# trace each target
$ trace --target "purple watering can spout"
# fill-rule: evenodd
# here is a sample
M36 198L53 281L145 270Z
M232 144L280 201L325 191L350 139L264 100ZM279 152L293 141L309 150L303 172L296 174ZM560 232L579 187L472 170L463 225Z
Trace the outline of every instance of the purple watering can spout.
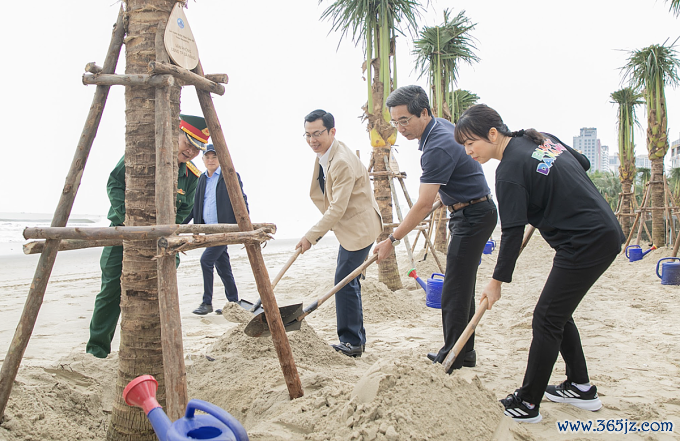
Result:
M152 375L145 375L136 378L127 385L123 392L123 398L128 405L141 407L149 419L156 434L160 441L187 441L197 439L201 439L217 441L248 441L248 436L245 430L238 420L222 409L210 403L195 399L189 401L184 417L172 423L155 398L158 383ZM195 415L195 410L200 410L206 413L205 415Z
M414 278L423 289L427 292L427 288L426 284L422 279L417 276L416 269L414 268L409 271L408 276Z

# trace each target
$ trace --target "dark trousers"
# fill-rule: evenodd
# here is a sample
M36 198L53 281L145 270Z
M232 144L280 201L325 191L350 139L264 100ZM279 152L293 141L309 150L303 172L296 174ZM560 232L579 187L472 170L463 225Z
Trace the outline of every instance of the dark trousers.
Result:
M217 272L223 283L227 300L231 302L238 302L238 293L231 267L226 245L205 248L200 260L203 275L204 285L203 303L211 305L213 296L214 273L213 269L216 268Z
M361 293L360 274L338 291L335 295L337 326L337 332L340 342L349 343L356 346L365 344L366 340L365 331L363 324L363 315ZM371 248L372 244L365 248L355 251L349 251L340 246L338 251L337 264L335 275L335 285L343 279L362 264L366 259Z
M447 255L446 272L442 290L441 306L442 310L442 321L444 337L444 345L440 350L435 361L442 362L454 345L475 313L475 293L476 277L480 259L483 250L497 223L497 210L493 200L483 202L468 206L453 213L450 218L449 227L451 234ZM469 339L464 349L452 365L453 369L462 368L465 353L474 350L474 333Z
M523 400L533 404L538 408L548 383L559 351L565 361L567 380L577 383L588 383L589 379L586 362L582 347L579 333L572 316L577 306L590 288L611 264L616 256L614 254L608 261L592 267L579 269L552 268L534 311L532 324L533 336L529 353L527 367L522 387L518 394Z

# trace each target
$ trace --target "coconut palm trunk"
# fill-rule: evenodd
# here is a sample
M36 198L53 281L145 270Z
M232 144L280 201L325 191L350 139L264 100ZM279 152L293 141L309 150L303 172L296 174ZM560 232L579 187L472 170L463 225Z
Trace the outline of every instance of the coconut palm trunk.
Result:
M364 67L367 86L367 100L363 108L368 131L373 149L372 158L374 177L374 193L381 212L383 223L388 224L393 222L393 204L390 185L388 179L393 179L386 173L385 158L389 160L391 149L396 139L396 130L389 124L390 116L384 101L397 86L395 36L395 27L401 24L412 31L417 27L416 20L421 7L416 0L335 0L322 14L321 18L332 20L332 30L343 32L341 39L348 34L352 36L355 45L364 44ZM379 265L379 280L393 290L403 288L396 260L396 256L393 252L387 259L383 259ZM385 240L394 229L388 226L379 237L378 241Z
M649 157L651 164L650 194L652 214L652 241L657 247L666 246L664 214L663 206L665 207L663 178L664 164L664 158L669 148L667 136L668 127L667 120L665 90L666 85L675 86L680 83L678 72L680 65L680 60L675 49L675 43L668 46L664 45L654 45L638 50L632 51L627 63L624 67L625 76L630 78L632 88L644 90L643 94L646 102L648 119L647 124L647 145Z
M642 94L629 87L611 93L612 102L618 104L617 119L618 128L619 170L619 177L621 184L621 201L618 216L624 235L628 236L630 232L634 210L633 203L634 179L636 174L635 157L634 130L639 123L636 116L635 106L643 104Z
M122 399L123 388L137 376L145 374L153 375L159 383L157 398L161 405L165 405L165 389L157 283L157 263L153 258L156 253L155 240L143 241L124 241L121 302L121 325L118 376L113 411L107 434L107 440L157 440L156 436L143 411L137 407L128 406ZM155 93L154 87L127 86L125 90L126 112L126 144L125 148L126 184L125 204L126 211L125 226L155 225L156 221L155 192ZM126 74L146 74L149 61L155 61L155 37L158 24L162 20L167 21L172 8L175 4L175 0L127 0L125 4L128 15L126 45ZM171 91L172 113L174 120L179 120L179 105L180 87L173 87ZM178 136L176 132L173 138L175 144Z

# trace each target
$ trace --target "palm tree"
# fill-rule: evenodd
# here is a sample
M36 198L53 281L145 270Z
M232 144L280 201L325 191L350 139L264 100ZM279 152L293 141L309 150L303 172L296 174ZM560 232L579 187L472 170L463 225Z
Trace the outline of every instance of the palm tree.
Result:
M140 375L147 374L153 375L159 383L158 401L165 406L164 365L162 355L157 280L156 247L153 240L132 242L124 241L121 304L121 326L118 376L113 410L107 434L107 440L157 440L156 436L141 408L129 406L122 400L122 392L127 383ZM125 153L126 177L126 226L155 225L155 201L155 91L154 87L128 86L125 93L126 107L126 146ZM176 0L126 0L127 21L126 40L135 44L126 44L126 74L146 74L148 63L155 60L155 34L160 21L167 21ZM179 86L171 88L172 114L173 120L179 121ZM176 143L178 133L172 136Z
M456 123L464 111L479 101L479 96L467 90L457 89L452 92L450 101L452 102L452 122Z
M634 89L642 90L646 102L648 118L647 137L647 145L652 171L651 178L652 240L658 246L665 246L665 236L664 213L660 208L664 206L664 189L663 185L664 159L669 147L667 136L667 123L665 89L666 85L675 86L679 83L678 68L680 64L674 43L670 45L654 45L638 50L631 51L627 64L623 68L625 77L630 79L631 85Z
M670 11L674 13L676 16L680 16L680 0L668 0L666 1L670 3Z
M669 172L668 184L672 194L673 194L673 197L675 205L680 205L680 167L675 167L677 168L672 168Z
M447 8L444 12L444 22L442 26L424 27L420 34L420 38L414 41L414 48L413 52L416 56L416 69L420 70L420 77L427 75L431 90L430 99L435 116L444 118L451 121L452 117L451 112L453 105L452 101L454 88L458 78L458 71L461 63L471 64L480 60L474 52L477 49L469 32L477 25L470 22L463 10L450 21L450 13Z
M367 103L363 106L364 114L363 119L368 121L367 126L373 150L372 159L374 175L374 193L381 210L383 222L387 224L393 221L392 197L384 158L389 159L392 146L396 140L396 130L389 124L390 116L384 101L397 86L396 57L396 32L402 32L400 25L413 33L417 28L416 20L420 13L421 7L416 0L336 0L322 14L321 19L329 19L332 23L332 30L341 32L341 40L350 33L355 45L363 44L365 57L364 66L367 84ZM393 290L401 289L402 285L394 253L379 265L379 280ZM386 239L393 229L389 227L379 236L378 241ZM324 0L319 0L320 5Z
M642 204L642 200L646 191L647 184L650 180L651 176L651 169L644 167L639 167L636 169L635 184L635 191L636 199L638 206Z
M420 38L414 41L414 48L413 52L416 56L416 69L420 70L420 77L427 75L430 86L430 100L434 115L451 121L455 95L453 91L458 77L458 70L461 63L471 64L480 60L473 51L477 49L470 34L475 25L464 15L465 11L461 11L451 21L449 9L444 9L444 23L440 26L424 27L420 33ZM442 207L433 214L437 222L434 247L438 251L445 253L447 249L447 226L446 207Z
M631 214L634 212L632 195L633 193L633 184L636 172L635 163L635 156L634 133L635 126L640 126L635 111L635 106L645 103L641 100L642 94L629 87L626 87L611 94L612 102L618 104L617 118L618 132L618 144L620 165L619 168L619 177L622 189L621 196L621 202L619 218L624 234L628 236L630 231L631 223Z
M621 183L613 172L594 171L594 172L588 174L591 180L600 193L611 207L613 211L616 210L616 206L618 202L618 196L621 192Z

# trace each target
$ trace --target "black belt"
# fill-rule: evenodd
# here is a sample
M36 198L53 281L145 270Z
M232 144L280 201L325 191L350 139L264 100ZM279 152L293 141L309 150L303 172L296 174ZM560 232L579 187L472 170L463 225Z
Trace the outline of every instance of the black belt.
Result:
M467 202L462 202L458 203L448 206L449 210L453 212L457 211L465 207L489 200L491 199L491 195L486 195L486 196L476 199L471 200Z

